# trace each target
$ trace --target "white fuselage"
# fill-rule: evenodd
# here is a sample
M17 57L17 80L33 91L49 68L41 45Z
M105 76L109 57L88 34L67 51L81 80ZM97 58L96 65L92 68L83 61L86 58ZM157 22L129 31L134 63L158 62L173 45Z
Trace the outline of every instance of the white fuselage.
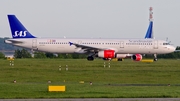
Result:
M144 54L163 54L170 53L175 51L175 47L174 47L170 45L165 41L164 40L150 39L71 39L61 38L63 39L57 38L21 38L19 39L11 39L5 40L5 42L11 44L22 47L36 50L45 52L58 53L85 53L82 47L78 47L74 45L70 45L69 42L70 42L85 46L94 47L100 49L110 49L115 50L115 53L118 54L137 54L135 53Z

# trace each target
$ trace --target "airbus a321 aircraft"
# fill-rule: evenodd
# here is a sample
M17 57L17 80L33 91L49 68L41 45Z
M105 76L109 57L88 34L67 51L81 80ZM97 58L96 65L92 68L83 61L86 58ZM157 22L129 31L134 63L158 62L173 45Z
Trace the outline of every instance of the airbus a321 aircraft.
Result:
M81 39L55 38L38 38L32 35L22 24L16 17L15 15L8 15L8 18L13 38L5 40L5 43L11 44L17 46L24 47L22 48L27 48L38 51L54 53L81 53L79 54L85 53L89 54L87 58L87 60L94 60L94 57L98 57L107 59L108 58L116 58L120 59L128 57L132 57L132 59L136 61L140 61L142 59L142 55L140 54L165 54L170 53L175 51L175 47L172 46L167 42L163 40L151 39ZM157 57L154 58L157 60Z

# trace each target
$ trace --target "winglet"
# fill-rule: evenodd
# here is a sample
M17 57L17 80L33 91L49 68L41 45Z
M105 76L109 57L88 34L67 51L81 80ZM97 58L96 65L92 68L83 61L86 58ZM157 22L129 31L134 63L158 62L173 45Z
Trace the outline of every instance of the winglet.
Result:
M11 30L12 36L14 38L37 38L31 34L23 25L16 17L15 15L8 15L8 18Z
M71 42L69 42L70 46L74 44Z

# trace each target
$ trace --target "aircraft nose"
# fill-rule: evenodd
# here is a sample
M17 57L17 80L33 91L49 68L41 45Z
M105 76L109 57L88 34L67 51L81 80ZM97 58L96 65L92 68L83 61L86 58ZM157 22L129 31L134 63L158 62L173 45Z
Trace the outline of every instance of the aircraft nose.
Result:
M171 52L173 52L177 49L173 46L169 46L171 47L168 47L168 50Z

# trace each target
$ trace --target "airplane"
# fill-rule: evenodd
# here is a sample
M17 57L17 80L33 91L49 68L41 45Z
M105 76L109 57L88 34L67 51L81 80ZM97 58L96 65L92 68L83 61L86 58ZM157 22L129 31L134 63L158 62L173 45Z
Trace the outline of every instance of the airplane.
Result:
M96 39L88 38L90 39L74 38L38 38L32 35L23 25L16 17L15 15L8 15L8 18L12 35L12 38L10 39L5 40L5 43L10 44L21 47L26 48L37 51L47 52L54 53L70 53L89 54L87 60L91 61L94 60L94 57L98 57L106 59L109 58L118 58L120 59L125 58L130 56L134 61L141 61L142 59L142 55L140 54L165 54L170 53L175 51L175 47L166 42L168 41L149 38L145 39L146 38L136 39Z

